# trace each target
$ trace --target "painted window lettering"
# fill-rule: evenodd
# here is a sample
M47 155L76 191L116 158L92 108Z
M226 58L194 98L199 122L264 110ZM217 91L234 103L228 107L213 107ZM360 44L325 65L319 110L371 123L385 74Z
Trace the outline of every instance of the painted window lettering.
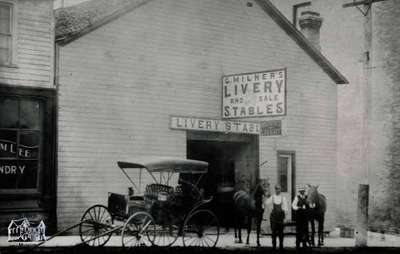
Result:
M0 189L27 189L36 188L38 183L39 164L40 154L41 127L40 112L40 102L35 100L12 98L0 98L0 119L3 119L0 123Z

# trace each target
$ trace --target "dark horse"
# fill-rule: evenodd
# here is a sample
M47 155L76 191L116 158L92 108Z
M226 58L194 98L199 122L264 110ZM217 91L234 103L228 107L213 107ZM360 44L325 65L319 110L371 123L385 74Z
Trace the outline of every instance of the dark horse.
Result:
M241 232L242 223L246 218L247 226L247 237L246 244L249 244L249 239L251 231L252 224L252 220L254 217L256 221L257 231L257 246L260 246L259 237L260 239L260 231L263 213L262 202L265 191L261 184L262 183L258 183L252 192L248 192L244 190L240 190L234 193L233 197L235 210L235 221L234 225L235 237L235 242L242 243Z
M324 222L325 214L327 206L326 201L326 197L322 194L318 192L318 186L307 185L308 187L307 200L310 206L309 219L311 226L312 231L311 233L310 244L315 247L315 242L314 238L315 234L315 221L319 222L318 223L318 246L324 246Z

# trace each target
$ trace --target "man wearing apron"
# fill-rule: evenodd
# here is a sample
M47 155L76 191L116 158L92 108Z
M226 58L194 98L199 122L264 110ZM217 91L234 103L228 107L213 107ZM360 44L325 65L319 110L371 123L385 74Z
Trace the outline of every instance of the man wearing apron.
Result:
M279 237L279 247L281 251L283 248L283 244L284 236L283 232L284 228L284 222L285 216L288 210L286 198L281 195L281 188L278 184L275 187L275 194L270 197L267 201L267 206L270 207L272 206L272 210L270 216L270 222L272 234L272 244L274 251L276 248L276 238Z
M296 212L296 248L299 248L301 244L302 246L303 247L307 247L308 241L308 218L309 206L307 200L307 196L305 193L306 188L302 186L298 189L299 193L295 198L292 203L292 207Z

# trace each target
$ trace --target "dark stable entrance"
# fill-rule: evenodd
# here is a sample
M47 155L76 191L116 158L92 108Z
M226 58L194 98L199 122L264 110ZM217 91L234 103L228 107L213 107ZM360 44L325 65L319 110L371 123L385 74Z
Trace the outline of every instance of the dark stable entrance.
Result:
M188 140L187 147L187 158L192 159L205 161L209 163L209 169L207 174L203 176L202 180L198 185L203 188L205 196L213 196L213 201L210 208L216 213L222 227L233 227L233 196L235 189L235 170L239 161L241 160L240 155L247 143L235 142L229 142L198 140Z

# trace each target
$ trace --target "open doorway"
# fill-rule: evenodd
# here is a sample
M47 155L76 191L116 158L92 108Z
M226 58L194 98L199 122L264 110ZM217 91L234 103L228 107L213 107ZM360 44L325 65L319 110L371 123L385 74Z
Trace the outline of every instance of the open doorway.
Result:
M258 173L255 169L255 164L258 158L254 150L254 144L251 139L238 141L214 140L187 140L187 158L205 161L209 163L209 168L208 173L204 176L200 185L203 189L206 196L213 196L213 201L210 208L216 213L222 226L227 228L233 226L233 195L236 189L236 186L240 179L247 178L250 184L254 182Z
M286 197L290 205L296 194L295 181L296 181L295 174L295 151L278 151L277 156L278 165L277 169L278 169L277 175L278 177L277 181L280 185L282 189L282 195ZM294 219L291 209L289 209L288 214L288 218Z

